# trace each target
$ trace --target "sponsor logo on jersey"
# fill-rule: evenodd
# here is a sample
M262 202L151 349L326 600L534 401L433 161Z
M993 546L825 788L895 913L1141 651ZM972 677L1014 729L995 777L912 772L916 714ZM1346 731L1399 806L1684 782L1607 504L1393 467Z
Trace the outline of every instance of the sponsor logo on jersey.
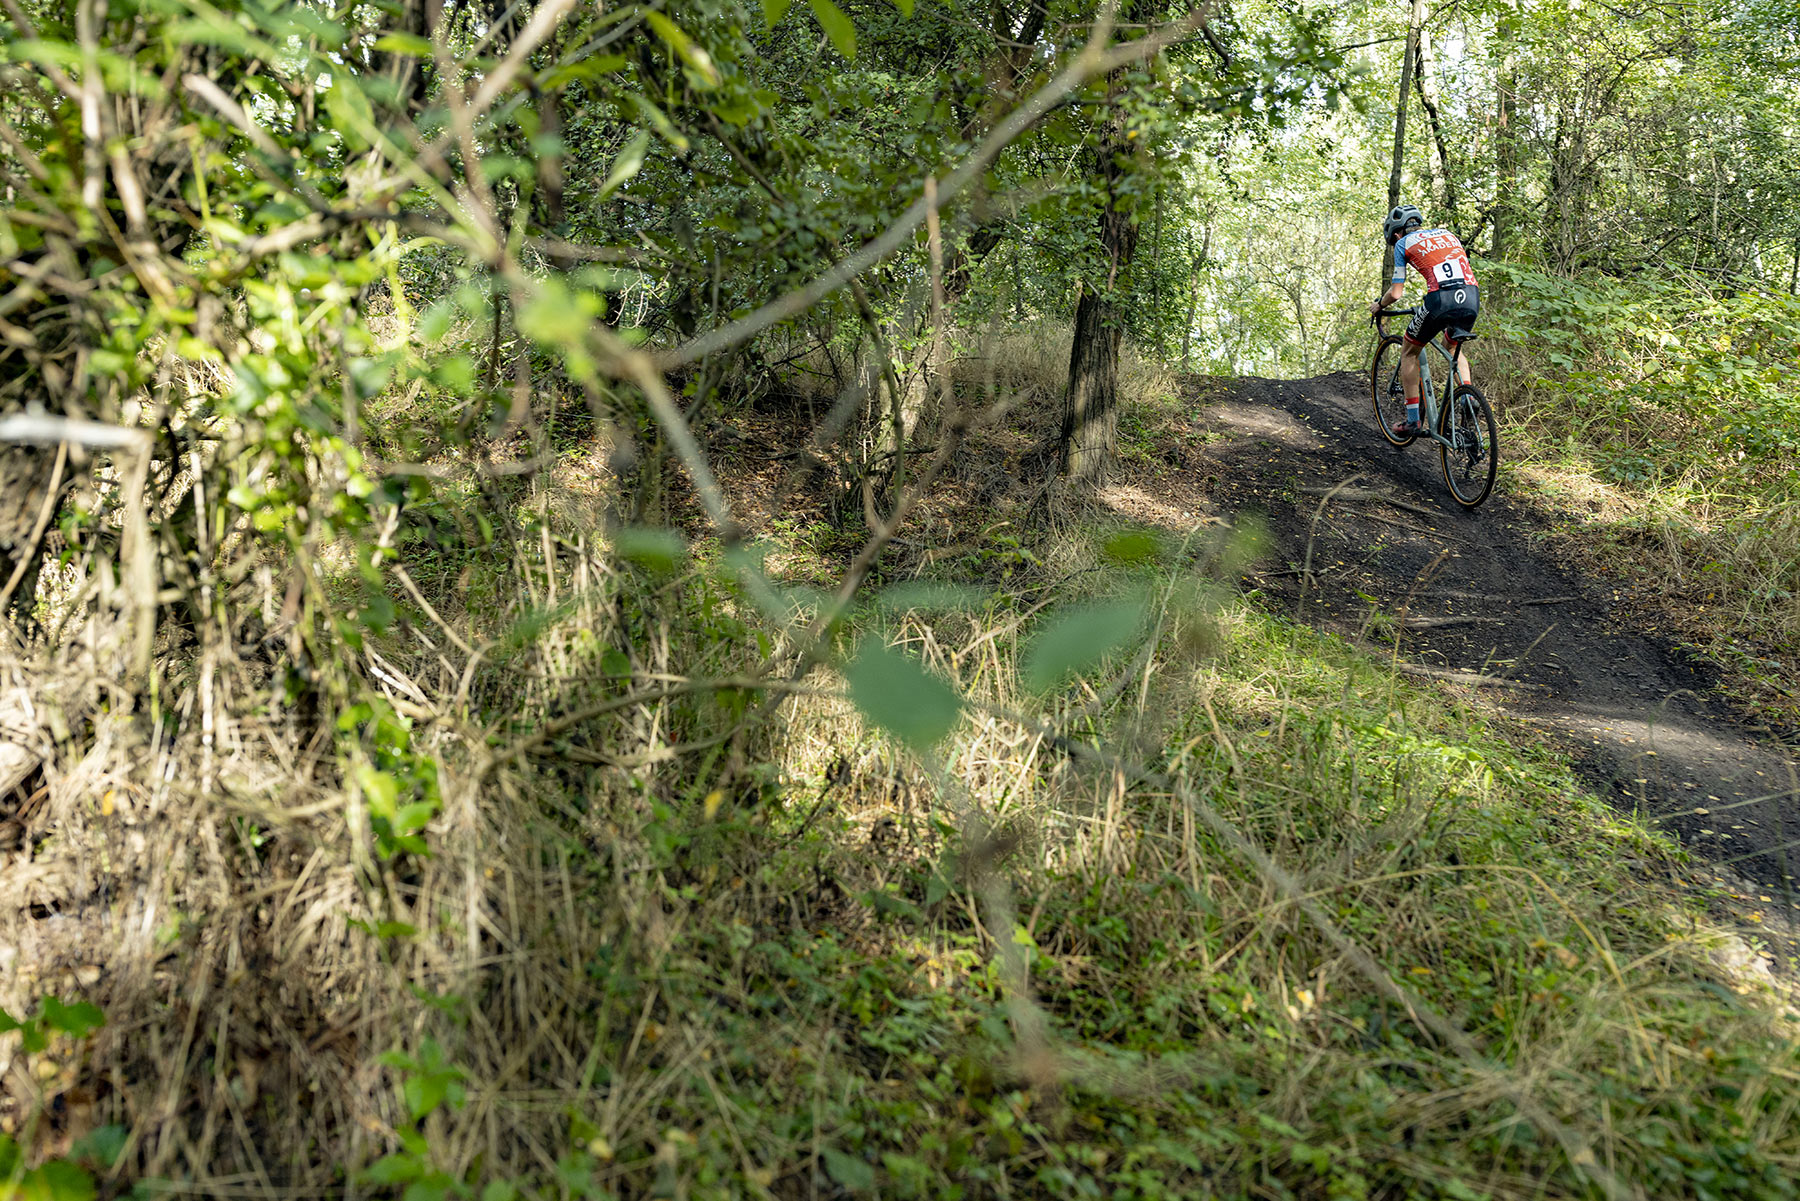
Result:
M1465 250L1459 239L1446 229L1420 230L1400 242L1405 259L1427 282L1429 292L1444 286L1461 285L1474 286L1477 282L1469 265Z

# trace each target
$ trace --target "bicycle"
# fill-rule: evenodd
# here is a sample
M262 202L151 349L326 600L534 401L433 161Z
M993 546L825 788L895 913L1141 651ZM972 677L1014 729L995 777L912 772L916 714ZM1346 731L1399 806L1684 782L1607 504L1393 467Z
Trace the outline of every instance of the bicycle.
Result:
M1427 345L1445 361L1447 374L1441 409L1433 394L1429 358L1422 350L1420 358L1424 435L1439 444L1443 478L1453 497L1465 508L1474 509L1490 494L1497 472L1499 449L1496 424L1490 407L1478 386L1458 383L1463 343L1477 336L1471 333L1463 339L1449 342L1451 349L1447 352L1435 337ZM1411 444L1418 434L1394 435L1393 426L1404 418L1405 397L1400 375L1400 336L1387 333L1383 318L1413 316L1417 308L1380 310L1372 319L1380 335L1370 370L1370 392L1377 423L1384 437L1397 448Z

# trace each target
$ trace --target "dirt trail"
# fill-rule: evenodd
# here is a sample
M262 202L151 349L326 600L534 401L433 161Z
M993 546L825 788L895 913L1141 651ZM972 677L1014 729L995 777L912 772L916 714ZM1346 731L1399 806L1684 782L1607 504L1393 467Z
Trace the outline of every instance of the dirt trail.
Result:
M1508 493L1505 475L1486 504L1469 514L1451 500L1441 478L1435 445L1393 449L1375 431L1362 375L1343 373L1304 381L1192 379L1189 384L1207 443L1202 454L1207 497L1216 513L1262 512L1276 541L1271 556L1246 580L1278 605L1322 628L1364 640L1374 651L1393 653L1422 678L1436 678L1560 742L1600 794L1673 830L1697 855L1754 883L1742 909L1793 910L1800 867L1800 794L1794 755L1733 720L1711 692L1704 668L1684 662L1660 641L1624 625L1610 609L1607 590L1560 567L1544 548L1542 518ZM1301 580L1310 541L1312 576ZM1339 483L1346 486L1329 501L1323 494Z

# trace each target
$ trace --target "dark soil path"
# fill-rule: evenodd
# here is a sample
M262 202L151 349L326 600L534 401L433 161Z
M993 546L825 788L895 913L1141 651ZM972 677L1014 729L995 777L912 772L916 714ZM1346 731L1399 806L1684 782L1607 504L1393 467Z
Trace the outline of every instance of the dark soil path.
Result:
M1246 581L1284 610L1397 658L1408 671L1463 693L1560 743L1601 795L1674 831L1688 847L1747 889L1738 912L1794 912L1800 868L1800 780L1792 753L1735 721L1712 693L1704 666L1683 662L1666 644L1625 624L1605 589L1561 567L1545 549L1544 524L1525 497L1512 496L1504 469L1494 495L1479 509L1465 513L1443 486L1435 444L1393 449L1376 433L1362 375L1342 373L1303 381L1189 379L1206 443L1208 493L1216 512L1264 514L1274 540L1272 553Z

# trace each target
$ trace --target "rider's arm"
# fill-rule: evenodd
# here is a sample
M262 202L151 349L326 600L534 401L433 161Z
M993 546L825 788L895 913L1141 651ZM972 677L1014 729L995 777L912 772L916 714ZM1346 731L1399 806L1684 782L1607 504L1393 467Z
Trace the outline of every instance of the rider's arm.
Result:
M1406 260L1398 239L1394 247L1393 273L1389 288L1384 292L1374 308L1378 309L1391 306L1399 301L1404 292Z

